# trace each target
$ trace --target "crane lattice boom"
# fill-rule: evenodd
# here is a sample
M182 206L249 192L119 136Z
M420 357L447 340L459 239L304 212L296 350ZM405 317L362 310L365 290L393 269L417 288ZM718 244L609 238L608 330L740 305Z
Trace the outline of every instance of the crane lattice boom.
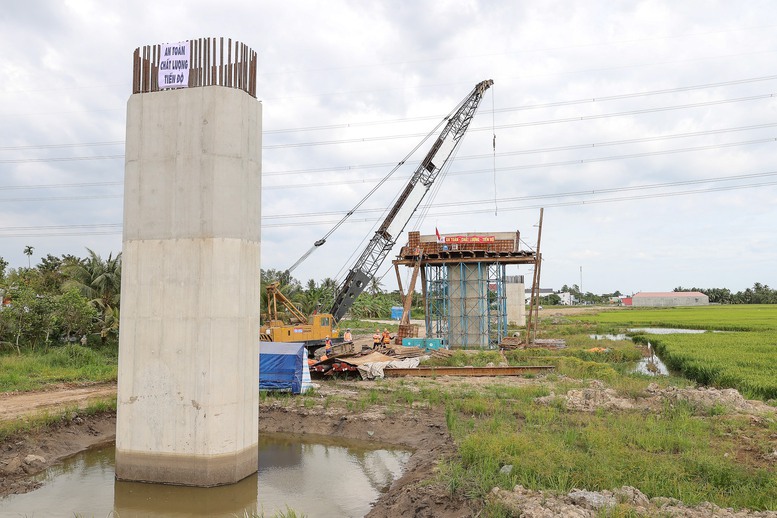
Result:
M331 312L335 321L340 321L353 304L358 295L364 290L394 246L402 232L426 194L465 134L485 91L493 84L493 80L486 80L477 84L473 90L461 103L455 113L449 120L381 225L352 267L338 290Z

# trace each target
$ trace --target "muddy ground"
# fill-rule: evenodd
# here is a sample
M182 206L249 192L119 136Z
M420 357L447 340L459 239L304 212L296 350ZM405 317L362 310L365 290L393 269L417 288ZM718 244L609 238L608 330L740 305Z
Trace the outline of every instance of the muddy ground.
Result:
M297 434L304 429L304 434L362 440L384 445L402 446L414 451L402 477L394 483L389 491L382 495L368 517L430 516L467 517L477 513L463 498L452 497L442 485L424 482L433 479L438 460L454 454L455 447L447 431L443 414L429 410L404 412L400 415L386 415L385 409L372 409L361 412L349 412L343 409L324 409L322 404L307 408L286 405L288 401L268 400L260 411L260 431ZM93 416L76 416L43 432L26 434L10 438L0 443L0 497L35 490L40 484L30 480L30 475L43 471L53 464L91 447L115 441L115 416L112 412ZM61 387L43 392L7 394L0 397L0 420L22 419L26 416L55 408L85 406L89 401L115 395L115 385L96 385L91 387ZM322 383L319 392L323 399L328 395L356 397L360 391L358 382L335 387Z
M344 408L325 406L326 396L338 396L346 401L359 399L364 391L376 387L372 382L320 383L321 404L299 405L295 398L268 398L261 404L260 432L300 433L370 441L380 445L398 445L414 451L404 473L374 505L369 517L391 518L408 516L429 517L458 517L477 516L484 505L450 493L435 477L439 461L456 455L456 448L447 430L444 416L440 411L421 408L397 410L375 405L361 411L348 411ZM531 518L558 516L596 517L615 505L632 516L737 517L747 516L777 518L777 512L721 509L711 504L687 507L677 500L658 497L650 499L636 489L627 486L609 491L594 492L578 489L562 494L529 490L518 486L512 490L494 489L489 497L502 503L516 516ZM0 444L0 496L33 490L36 486L27 477L81 450L115 440L115 417L112 413L87 417L76 416L46 431L8 439ZM723 404L732 412L774 418L774 409L760 402L745 401L736 391L717 391L713 389L661 389L651 386L643 398L633 399L613 391L600 382L592 381L588 387L553 396L563 400L570 411L591 411L598 407L614 410L661 407L664 401L688 400L703 405ZM56 401L55 406L84 405L90 398L90 387L63 387L55 391L1 396L0 404L2 419L23 418L30 408L46 408L48 402ZM465 385L475 390L493 383L521 385L543 383L542 378L468 378L440 377L430 382L442 385ZM115 392L115 386L98 385L91 387L94 397L101 398ZM381 390L392 390L401 380L393 379L380 384Z

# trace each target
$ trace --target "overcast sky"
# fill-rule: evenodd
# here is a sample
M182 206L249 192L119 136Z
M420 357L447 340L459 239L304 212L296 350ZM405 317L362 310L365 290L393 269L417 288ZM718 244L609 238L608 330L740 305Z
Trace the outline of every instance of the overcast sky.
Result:
M670 291L677 286L742 290L758 282L777 287L777 163L777 3L769 1L382 1L209 1L121 2L29 0L3 3L0 19L0 254L14 267L27 266L24 246L34 246L33 265L48 253L86 255L86 246L105 256L121 251L121 235L126 103L131 94L132 54L137 46L219 35L240 40L259 53L258 98L263 106L262 268L287 269L387 174L480 80L495 80L423 218L407 225L426 234L520 230L527 247L536 248L539 208L544 206L542 288L582 283L584 292ZM382 213L393 201L428 146L424 146L320 249L293 272L301 280L342 277ZM396 287L389 259L379 271L387 288ZM531 269L511 267L507 273L531 275Z

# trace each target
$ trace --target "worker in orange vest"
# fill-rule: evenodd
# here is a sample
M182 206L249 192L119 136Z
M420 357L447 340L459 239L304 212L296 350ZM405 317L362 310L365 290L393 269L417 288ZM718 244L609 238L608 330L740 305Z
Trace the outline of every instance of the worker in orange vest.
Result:
M390 345L391 339L390 334L387 328L384 328L384 331L382 335L382 342L384 346L386 346Z
M381 341L381 335L379 329L376 329L375 333L373 335L373 349L375 349L380 345Z

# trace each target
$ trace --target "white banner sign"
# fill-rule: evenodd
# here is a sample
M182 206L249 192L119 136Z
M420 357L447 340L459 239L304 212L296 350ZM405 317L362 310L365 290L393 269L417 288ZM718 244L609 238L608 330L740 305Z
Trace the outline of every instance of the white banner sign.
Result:
M160 45L160 59L158 73L158 86L160 89L169 88L183 88L188 87L188 82L190 63L190 44L188 40L183 42L164 44Z

